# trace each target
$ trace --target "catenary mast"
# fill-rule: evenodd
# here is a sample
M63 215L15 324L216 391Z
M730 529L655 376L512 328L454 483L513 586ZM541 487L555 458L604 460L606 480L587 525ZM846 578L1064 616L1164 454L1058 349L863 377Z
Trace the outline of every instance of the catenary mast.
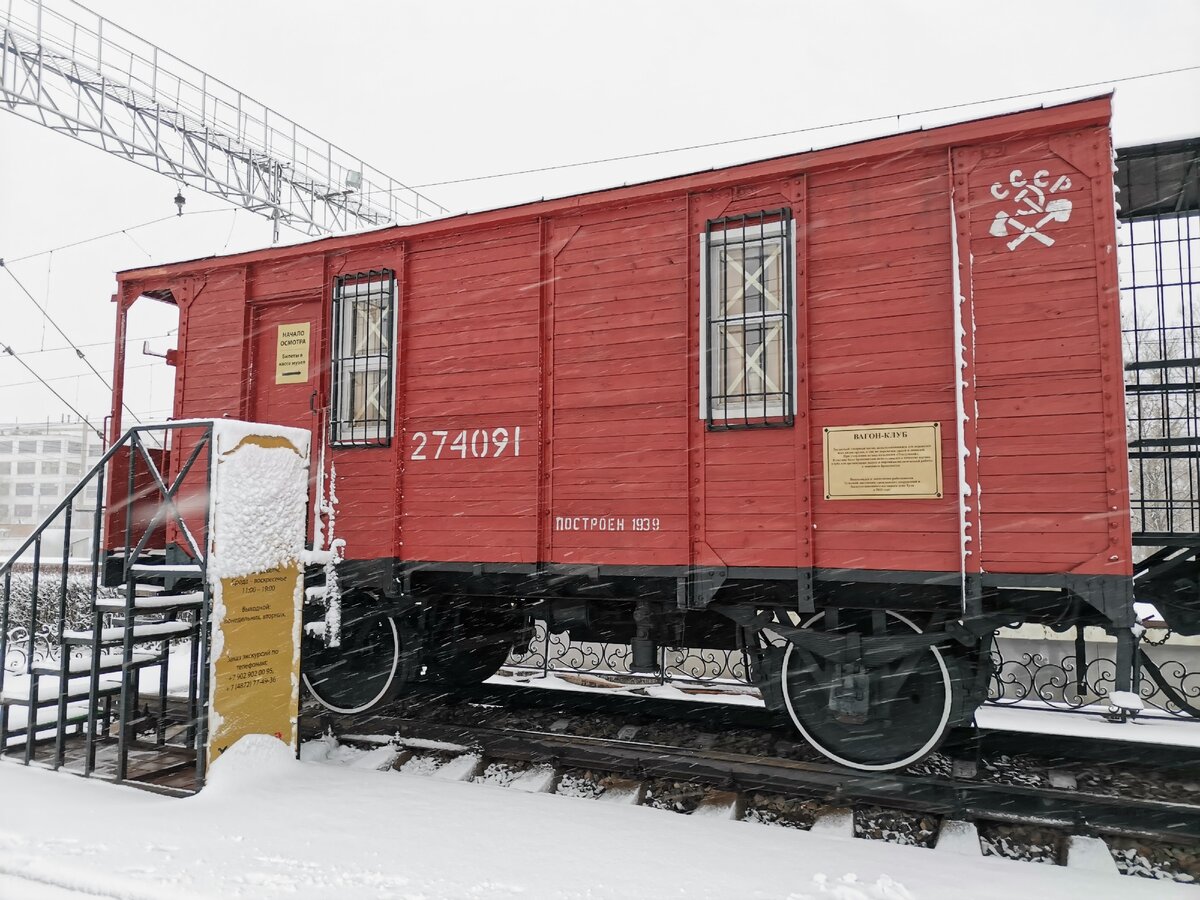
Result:
M40 0L7 0L0 7L0 105L14 113L273 220L276 242L283 223L312 236L444 215L442 206L232 87L78 4Z

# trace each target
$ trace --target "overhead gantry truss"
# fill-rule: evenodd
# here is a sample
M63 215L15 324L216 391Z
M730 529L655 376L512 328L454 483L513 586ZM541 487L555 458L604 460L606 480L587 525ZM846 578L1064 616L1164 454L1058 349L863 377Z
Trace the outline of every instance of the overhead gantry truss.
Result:
M81 6L33 0L0 0L0 25L3 29L0 51L0 104L14 113L274 220L277 237L281 223L313 236L443 215L448 211L421 194L215 78Z

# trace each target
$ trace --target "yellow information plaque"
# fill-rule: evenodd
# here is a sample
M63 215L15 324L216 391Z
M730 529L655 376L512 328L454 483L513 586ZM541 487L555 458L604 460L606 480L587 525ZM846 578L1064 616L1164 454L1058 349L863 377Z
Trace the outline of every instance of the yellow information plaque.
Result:
M824 429L824 466L825 498L835 500L896 499L935 499L943 496L940 422L863 426L828 427Z
M309 354L310 322L294 324L282 324L278 326L276 371L275 384L289 384L306 383L309 379Z
M311 434L298 428L218 419L212 423L212 485L207 547L207 571L212 602L211 643L207 673L207 724L205 765L213 762L242 737L253 733L274 736L293 748L298 747L298 702L304 546Z
M223 642L213 668L212 710L216 713L209 742L210 762L245 734L269 734L281 739L290 746L295 746L294 653L295 595L302 574L296 564L242 577L221 579L225 616L219 624Z

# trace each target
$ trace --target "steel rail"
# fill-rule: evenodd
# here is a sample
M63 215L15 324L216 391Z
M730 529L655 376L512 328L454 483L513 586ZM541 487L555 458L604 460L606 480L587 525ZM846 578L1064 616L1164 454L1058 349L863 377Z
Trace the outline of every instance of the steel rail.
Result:
M859 772L824 763L752 756L718 750L699 750L663 744L547 732L380 716L365 721L355 716L323 716L319 723L337 734L362 734L364 727L398 738L435 740L469 747L489 757L599 770L637 778L661 777L742 792L760 791L810 797L836 805L876 805L958 819L1046 825L1075 831L1171 842L1200 843L1200 805L1088 793L1084 791L979 782L934 776Z
M517 709L553 710L564 716L590 713L618 718L629 717L650 721L695 724L699 730L749 729L773 732L778 738L804 744L785 717L762 706L717 702L701 702L622 693L550 690L527 684L486 684L475 687L455 689L457 701ZM940 750L952 758L986 757L990 754L1030 755L1052 769L1075 763L1133 764L1167 771L1194 768L1200 781L1200 755L1195 747L1111 738L1100 740L1084 736L1055 735L1049 751L1044 733L1000 730L971 726L952 729ZM414 685L408 701L417 703L442 702L445 690L429 685ZM385 715L402 715L407 703L403 700L379 711ZM1070 714L1099 720L1100 714L1076 712ZM1126 726L1114 724L1114 732Z

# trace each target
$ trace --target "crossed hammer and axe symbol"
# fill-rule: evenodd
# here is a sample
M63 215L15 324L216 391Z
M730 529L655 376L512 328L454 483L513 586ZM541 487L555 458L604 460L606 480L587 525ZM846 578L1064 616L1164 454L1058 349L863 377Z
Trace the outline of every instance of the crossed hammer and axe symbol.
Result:
M1010 229L1018 235L1006 244L1009 250L1014 250L1030 237L1049 247L1054 244L1054 239L1042 233L1041 229L1052 222L1068 222L1073 208L1072 201L1066 198L1046 199L1047 195L1070 189L1072 180L1066 175L1059 176L1051 185L1049 181L1049 172L1044 169L1038 170L1031 179L1026 179L1019 168L1010 172L1009 185L1016 193L1012 200L1019 205L1015 215L998 210L990 227L990 234L995 237L1004 237L1010 235ZM1010 195L1010 190L998 181L991 186L991 195L998 200L1006 200ZM1041 214L1034 225L1027 225L1018 218Z

